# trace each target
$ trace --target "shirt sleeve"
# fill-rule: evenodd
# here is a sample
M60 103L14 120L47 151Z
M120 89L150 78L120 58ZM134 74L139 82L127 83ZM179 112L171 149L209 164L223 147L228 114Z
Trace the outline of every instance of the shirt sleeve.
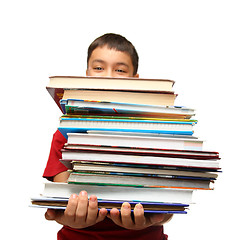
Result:
M67 140L58 129L54 134L53 137L50 150L49 157L47 162L46 167L43 174L43 177L48 179L49 180L53 180L53 177L59 173L66 171L67 171L67 168L59 161L62 157L61 150L66 142L67 142Z

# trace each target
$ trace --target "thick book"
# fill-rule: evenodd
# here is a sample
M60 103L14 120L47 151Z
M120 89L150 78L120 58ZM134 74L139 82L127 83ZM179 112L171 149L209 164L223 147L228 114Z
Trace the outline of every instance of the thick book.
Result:
M168 117L166 118L185 119L189 119L195 115L195 110L190 108L174 106L152 105L127 103L111 102L94 101L74 99L68 99L66 100L61 100L60 104L64 112L71 114L82 114L86 113L93 114L104 114L125 115L125 114L133 116L153 116L161 118Z
M58 129L67 140L68 137L67 133L85 133L92 130L101 131L105 130L108 131L114 132L123 131L126 133L132 133L136 134L141 133L163 134L170 135L176 135L191 136L193 133L193 131L186 131L168 130L163 130L145 129L132 129L110 128L106 128L106 126L102 127L62 127L58 127Z
M175 131L192 132L193 128L197 121L191 120L187 121L167 120L164 119L160 120L149 120L133 119L127 118L129 119L107 118L85 118L87 117L80 118L60 117L59 127L75 127L80 128L78 127L84 128L89 130L92 129L123 129L144 130L167 131Z
M82 113L84 114L79 114L73 113L75 114L69 114L69 113L61 115L62 118L82 118L97 119L95 118L104 119L110 119L131 120L135 120L158 121L169 121L188 122L196 122L198 121L193 119L179 118L174 118L174 116L172 115L166 115L163 117L155 115L144 115L136 114L132 115L128 114L107 114L101 113L101 112L97 114L95 112L91 112L90 111L86 112Z
M124 163L128 163L154 165L159 165L176 166L183 167L202 168L215 169L219 169L219 158L210 160L203 160L183 158L174 158L168 157L150 156L138 155L119 153L118 154L112 153L104 153L92 151L91 152L87 151L71 150L62 149L62 163L66 161L71 162L69 161L75 160L79 161L80 160L85 161L83 160L99 162L97 161L105 162Z
M78 76L50 76L49 79L48 87L64 88L64 89L68 88L72 88L76 89L76 88L99 89L108 89L131 90L145 90L149 91L153 90L153 91L157 90L166 91L172 91L173 86L175 82L173 80L165 79L157 79L135 78L114 78L110 77Z
M76 114L65 114L61 115L61 118L72 119L72 118L85 119L103 119L103 121L109 119L109 121L118 121L116 120L123 121L133 121L137 122L138 121L142 121L147 122L145 121L162 122L177 122L181 123L182 122L189 123L193 123L193 125L197 123L197 120L193 119L188 119L170 118L166 118L158 116L152 116L140 115L134 114L136 115L124 114L106 114L100 113L99 115L95 114L87 114L85 113L84 115Z
M83 144L92 145L111 146L126 147L145 148L168 149L191 150L202 150L203 140L198 139L193 137L181 136L169 136L158 134L138 134L138 135L120 132L115 132L101 131L88 131L88 133L67 133L68 138L67 143L74 144Z
M168 169L160 168L157 166L152 166L137 164L130 164L110 163L98 162L78 161L73 161L69 167L71 169L76 172L85 172L85 171L89 172L93 172L100 173L100 172L107 173L120 173L125 174L123 173L139 175L163 176L171 178L175 177L184 179L185 178L193 178L197 179L216 180L218 174L213 172L209 172L193 171L185 169L184 170Z
M128 202L132 201L143 202L168 203L175 203L188 204L193 203L192 199L193 189L162 188L157 188L159 187L151 188L134 187L112 186L105 186L82 184L74 184L51 182L46 182L42 195L45 197L50 197L69 198L73 193L78 194L82 191L87 191L88 195L95 195L99 199Z
M183 214L187 213L186 211L189 206L188 204L168 203L143 202L131 201L127 203L129 203L131 207L131 211L133 212L136 204L141 203L143 206L145 214L146 213L162 213L179 214ZM39 197L35 197L31 198L31 207L45 208L61 210L65 210L69 199L67 198L48 197L38 196ZM105 208L109 211L113 208L117 208L120 211L123 201L116 201L100 199L98 201L98 209Z
M67 143L64 145L64 149L71 150L77 150L101 153L115 153L130 155L155 156L163 157L182 158L198 159L202 160L207 159L219 159L219 152L203 151L179 150L180 149L162 149L156 148L128 147L106 146L97 145L75 144Z
M210 190L210 181L208 180L184 179L164 177L156 177L146 176L144 177L136 175L130 175L126 173L122 175L118 173L105 173L107 174L99 173L71 172L69 177L67 181L69 183L79 183L86 184L105 185L120 186L143 187L169 187L197 189L201 189Z
M56 103L58 107L62 110L60 103L60 100L69 99L79 99L97 101L120 102L125 103L144 104L153 105L157 105L174 106L174 103L177 96L174 92L169 92L156 90L156 91L143 90L139 91L133 90L118 90L96 89L90 89L78 88L80 89L64 88L46 87L47 90Z
M155 102L162 105L164 97L164 105L174 105L173 101L177 95L173 91L174 80L164 79L153 79L131 78L120 78L98 77L67 76L53 76L49 78L49 82L46 87L48 91L59 107L61 108L59 101L62 99L73 98L92 100L121 101L132 102L137 101L134 103L142 103L137 98L147 99L146 103L152 104L153 100L150 100L155 97ZM142 97L148 94L150 95L147 97ZM170 95L168 96L162 96L164 95ZM157 101L161 99L161 102Z

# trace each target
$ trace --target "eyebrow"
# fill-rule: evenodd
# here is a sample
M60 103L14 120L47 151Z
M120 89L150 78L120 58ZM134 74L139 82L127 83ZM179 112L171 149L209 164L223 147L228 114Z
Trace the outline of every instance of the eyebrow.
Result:
M97 63L95 62L104 63L106 62L100 59L96 59L91 62L93 63Z
M129 65L123 62L119 62L115 64L118 66L121 65L128 67L126 68L129 68Z

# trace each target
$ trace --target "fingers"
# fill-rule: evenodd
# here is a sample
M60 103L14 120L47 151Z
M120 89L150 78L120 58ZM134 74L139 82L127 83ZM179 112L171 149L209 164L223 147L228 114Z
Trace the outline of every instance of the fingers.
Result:
M79 195L72 194L69 200L65 212L60 212L48 209L44 216L48 220L54 220L59 223L75 228L82 228L90 226L95 224L100 221L104 220L107 215L107 210L103 207L98 213L98 201L96 196L92 195L88 201L88 196L86 191L82 191ZM131 214L131 206L128 202L124 202L121 207L121 214L117 208L112 208L108 217L111 218L114 223L122 227L129 229L139 230L150 226L156 224L161 223L168 221L172 218L172 214L155 214L151 215L146 218L144 215L144 209L141 203L135 205L134 210L134 215Z
M121 210L121 218L122 224L123 224L125 228L132 228L133 225L134 227L134 223L131 216L131 207L129 203L128 202L124 202L122 205Z
M78 196L76 194L72 194L69 199L66 209L64 212L64 216L68 224L69 223L75 222L76 213L78 204Z
M81 191L78 196L77 201L77 202L74 219L75 223L79 224L80 223L85 223L87 218L88 206L88 196L86 191Z
M125 228L130 229L135 229L133 230L142 229L146 227L147 227L146 219L144 216L144 210L142 205L137 203L134 209L134 216L132 219L131 208L131 207L129 203L128 202L124 202L121 207L121 215L118 209L114 208L110 211L110 215L109 216L114 223Z
M161 224L161 225L166 223L172 219L173 215L174 214L155 214L150 217L150 222L153 224L159 224L157 223Z
M131 211L131 207L129 203L125 202L126 203L123 203L121 210L121 219L122 223L126 228L133 229L141 229L147 227L147 224L146 219L144 215L144 209L141 203L135 205L134 212L134 218L132 219Z
M115 208L112 208L110 211L110 213L108 217L116 224L120 226L122 226L122 223L119 210Z
M103 220L106 216L107 214L107 210L105 209L101 209L98 215L98 204L97 197L93 195L92 196L91 195L89 201L88 199L88 195L86 191L81 191L78 196L76 194L72 194L68 202L66 209L64 213L64 218L68 226L74 227L77 228L85 227L93 225L98 222Z
M173 215L171 214L149 214L146 218L144 214L144 210L143 205L139 203L135 205L134 210L134 216L132 217L130 204L126 202L124 202L121 207L121 215L119 211L119 210L115 208L111 209L110 213L108 216L114 223L120 226L128 229L139 230L157 224L161 224L165 223L171 219Z
M97 217L96 223L104 220L107 215L107 210L104 208L102 208L102 210L101 208Z
M134 209L134 219L136 228L141 228L141 227L146 225L146 219L144 215L144 210L142 204L139 203L138 205L137 203Z
M87 210L88 210L87 215L86 223L89 224L90 224L96 221L98 213L98 206L97 197L93 195L92 195L89 200L89 204Z
M46 214L45 212L45 216L46 220L55 220L55 210L51 209L47 209Z
M66 223L64 220L64 212L61 210L62 211L58 210L48 209L45 214L45 218L48 220L54 220L58 223L59 223L63 225L67 224Z

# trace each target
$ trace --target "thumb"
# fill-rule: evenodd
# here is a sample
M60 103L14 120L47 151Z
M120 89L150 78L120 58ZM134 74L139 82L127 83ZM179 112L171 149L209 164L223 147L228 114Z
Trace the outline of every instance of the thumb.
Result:
M172 219L173 215L174 214L154 214L154 215L150 217L150 219L151 223L156 224L164 224L168 222Z
M45 212L45 216L46 220L55 220L56 214L55 210L51 209L47 209L46 214Z
M155 214L151 216L150 219L153 224L156 223L162 222L165 218L165 214Z

